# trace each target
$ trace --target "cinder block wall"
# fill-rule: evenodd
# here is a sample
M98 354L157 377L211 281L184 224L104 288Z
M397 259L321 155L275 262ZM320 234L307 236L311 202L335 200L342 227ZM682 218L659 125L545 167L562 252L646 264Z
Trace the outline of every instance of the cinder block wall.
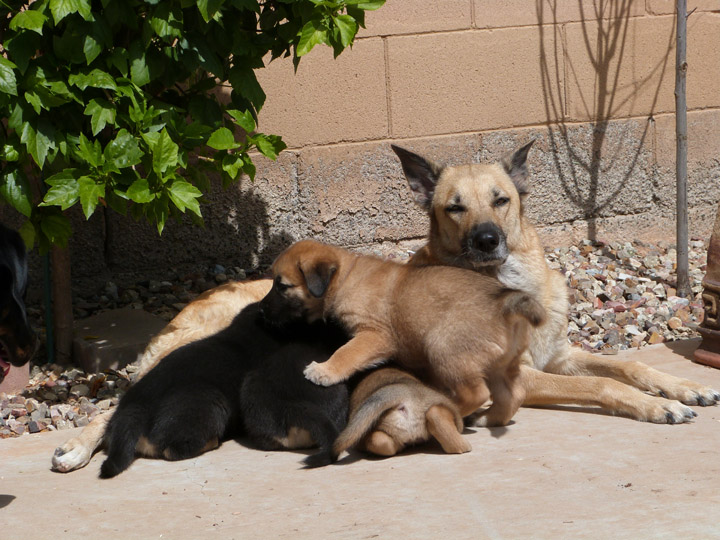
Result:
M389 142L394 142L447 164L495 159L531 138L538 140L529 158L534 192L527 208L548 245L568 244L582 238L668 240L675 236L675 135L674 131L675 23L673 0L389 0L385 6L367 17L367 25L352 48L333 61L331 49L318 47L303 59L296 74L290 61L274 61L258 74L268 97L260 118L260 131L282 135L289 148L276 163L257 157L258 177L225 191L217 188L203 208L206 229L171 223L159 241L155 229L111 214L99 215L86 224L77 219L72 261L76 279L141 270L149 275L200 262L232 264L248 267L266 264L287 242L309 236L346 246L413 245L424 236L428 222L413 202ZM717 1L689 1L689 9L697 8L688 21L689 195L691 235L704 239L710 232L720 194L720 16Z

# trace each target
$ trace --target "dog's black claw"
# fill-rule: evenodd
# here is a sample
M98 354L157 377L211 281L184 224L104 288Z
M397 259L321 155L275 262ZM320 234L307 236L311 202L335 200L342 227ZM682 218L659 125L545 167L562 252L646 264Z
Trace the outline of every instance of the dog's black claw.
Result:
M59 457L63 456L65 453L65 452L61 447L57 447L54 452L54 456Z
M668 397L666 393L662 390L661 389L658 393L660 397L662 397L666 399L668 399Z
M698 416L698 413L694 412L696 411L691 411L692 415L693 418Z
M716 402L720 401L720 394L714 392L713 397L714 402Z
M709 404L702 395L698 395L696 399L697 403L697 405L704 407L708 405Z
M675 424L676 422L675 418L673 414L669 412L667 412L665 416L668 424Z

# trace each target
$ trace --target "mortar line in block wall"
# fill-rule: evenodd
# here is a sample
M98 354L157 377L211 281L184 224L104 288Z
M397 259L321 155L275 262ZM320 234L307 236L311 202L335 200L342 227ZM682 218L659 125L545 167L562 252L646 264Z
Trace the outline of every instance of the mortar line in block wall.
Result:
M391 88L389 52L388 38L382 38L383 44L383 51L384 67L385 81L386 103L387 127L387 135L392 138L394 136L392 116L392 109Z
M471 28L475 29L477 28L476 17L475 3L474 0L469 0L470 6L471 24Z
M590 19L573 21L553 22L546 23L541 25L536 23L502 26L483 27L477 26L473 18L471 18L470 26L460 28L440 30L429 30L413 31L402 33L369 35L357 37L354 42L370 40L379 38L404 38L425 36L454 34L466 32L493 32L507 30L559 26L588 24L590 22L597 22L597 19ZM645 13L638 15L633 15L627 18L631 20L652 19L674 19L674 14L650 14ZM717 13L717 11L703 10L698 10L697 13ZM609 17L601 19L604 21L613 20L617 17Z
M569 108L568 98L569 92L568 82L569 78L568 69L568 64L566 52L567 52L567 27L563 24L560 29L561 41L561 48L562 54L559 56L562 63L561 71L563 75L563 79L562 84L563 88L562 101L562 115L563 121L567 120Z
M300 152L311 149L340 147L347 146L356 146L374 143L426 140L432 138L448 138L458 136L470 136L521 130L534 130L551 128L559 126L572 127L592 123L593 119L561 122L528 124L476 130L461 131L449 133L435 133L398 138L392 137L385 137L353 141L347 141L332 143L317 144L294 147L290 147L285 151L292 152ZM659 118L674 116L674 112L666 112L614 118L610 119L610 122L637 121L648 122L651 118L654 122ZM720 111L720 106L716 107L704 107L688 110L689 115L699 112L707 112ZM251 156L256 155L260 157L261 153L253 152Z

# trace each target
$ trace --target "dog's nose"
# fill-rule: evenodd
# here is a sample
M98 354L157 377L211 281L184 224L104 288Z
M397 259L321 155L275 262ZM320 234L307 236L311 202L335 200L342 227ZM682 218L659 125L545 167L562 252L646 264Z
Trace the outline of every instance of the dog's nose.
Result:
M489 228L483 228L474 232L471 238L471 247L479 251L486 252L491 252L499 246L500 242L500 236L496 229Z

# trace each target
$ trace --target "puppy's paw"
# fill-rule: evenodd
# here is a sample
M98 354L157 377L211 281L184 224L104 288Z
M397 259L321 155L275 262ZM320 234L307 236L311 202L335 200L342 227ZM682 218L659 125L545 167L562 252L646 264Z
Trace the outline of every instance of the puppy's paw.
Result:
M66 473L83 467L88 464L92 456L92 452L88 449L78 440L73 438L61 446L57 447L52 457L52 469L58 472Z
M339 382L343 379L339 377L326 367L326 363L311 362L304 370L304 374L306 378L317 385L326 386L330 386Z

